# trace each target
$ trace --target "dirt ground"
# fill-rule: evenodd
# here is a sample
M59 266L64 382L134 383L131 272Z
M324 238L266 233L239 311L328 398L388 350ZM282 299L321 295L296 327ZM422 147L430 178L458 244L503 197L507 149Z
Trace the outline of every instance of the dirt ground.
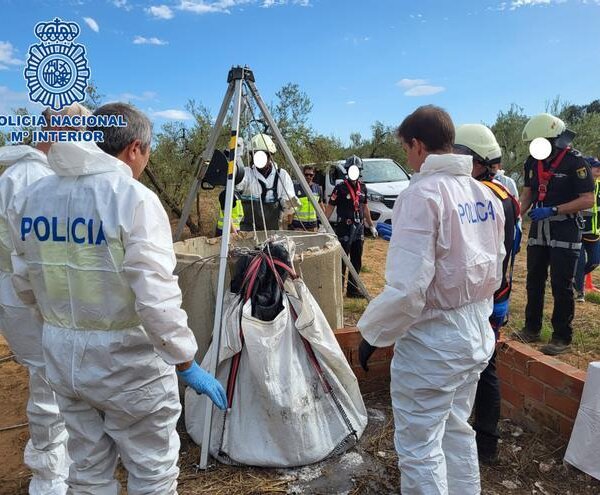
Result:
M369 412L369 426L357 448L329 461L299 469L275 470L230 467L218 465L205 473L197 473L195 467L198 457L198 447L191 442L182 428L181 470L179 494L184 495L207 494L217 495L284 494L399 494L399 480L393 443L393 422L388 391L382 391L364 396ZM600 483L581 473L563 466L562 459L566 445L555 438L537 436L524 431L509 421L503 421L501 425L501 446L500 463L493 467L481 467L483 493L493 495L507 494L576 495L600 494ZM24 368L12 360L1 360L10 355L10 350L0 337L0 495L26 495L29 473L22 462L23 449L28 438L27 427L5 428L26 423L25 407L27 394L27 377ZM589 361L600 358L600 305L587 302L577 306L575 325L577 333L573 351L563 359L585 370ZM368 240L365 249L363 279L374 296L383 288L385 263L388 243L381 240ZM521 324L525 301L524 292L525 255L520 255L515 272L515 290L511 306L512 314L511 327L516 328ZM366 305L363 300L347 300L345 304L346 324L354 324ZM124 480L124 474L121 470L119 477Z

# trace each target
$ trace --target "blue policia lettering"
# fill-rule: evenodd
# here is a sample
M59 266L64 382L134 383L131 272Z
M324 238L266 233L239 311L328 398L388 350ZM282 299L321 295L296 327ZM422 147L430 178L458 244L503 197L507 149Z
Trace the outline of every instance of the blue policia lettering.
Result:
M59 221L58 217L53 217L49 219L43 216L33 217L23 217L21 221L21 225L20 229L22 242L33 233L38 241L44 242L48 241L57 242L72 242L79 244L101 245L103 242L107 244L102 221L94 223L94 219L86 219L81 217L77 217L72 220L68 218L66 223ZM65 225L61 232L60 226Z
M481 222L485 222L490 218L495 221L495 213L493 205L491 201L482 202L482 201L475 202L458 203L458 214L462 225L465 221L470 224L475 224Z

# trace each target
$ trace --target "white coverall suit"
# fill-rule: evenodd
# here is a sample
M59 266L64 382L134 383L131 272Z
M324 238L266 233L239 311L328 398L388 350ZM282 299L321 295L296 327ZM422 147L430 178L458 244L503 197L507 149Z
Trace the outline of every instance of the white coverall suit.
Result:
M49 166L58 174L39 181L24 193L16 195L9 209L10 228L15 246L13 260L15 288L22 299L38 305L44 320L43 347L48 379L56 392L69 434L69 452L73 461L68 482L73 495L116 495L120 488L113 474L119 455L128 473L128 491L130 495L176 493L180 441L175 427L181 410L174 364L192 360L197 350L195 339L187 324L187 314L180 308L181 293L174 275L175 261L168 218L157 196L133 178L129 167L119 160L103 152L93 143L54 143L48 156Z
M29 487L29 493L33 495L65 495L67 488L66 481L70 462L67 453L67 432L54 393L47 381L42 349L42 321L38 312L34 309L25 305L16 295L11 279L12 271L11 254L13 246L7 223L7 206L14 195L39 179L53 174L47 163L46 155L37 149L24 146L8 146L0 148L0 164L8 166L0 178L0 329L19 362L28 368L29 376L29 397L27 405L27 414L29 423L30 439L25 447L24 462L32 470L32 478Z
M393 232L387 257L386 284L383 293L371 302L357 325L363 336L371 345L381 347L396 343L391 368L391 393L395 422L395 442L401 473L401 490L404 495L425 494L467 495L480 493L480 480L474 432L467 422L472 409L478 378L493 353L494 335L488 320L493 308L493 294L500 284L502 275L504 214L502 206L489 189L471 178L472 158L467 155L428 155L419 173L412 177L410 186L398 196L393 213Z

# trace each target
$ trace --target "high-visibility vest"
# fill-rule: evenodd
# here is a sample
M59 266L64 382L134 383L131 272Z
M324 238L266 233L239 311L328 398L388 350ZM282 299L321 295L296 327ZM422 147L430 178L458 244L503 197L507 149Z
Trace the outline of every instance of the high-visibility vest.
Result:
M232 214L231 221L234 228L239 229L241 221L242 221L244 214L242 203L242 201L238 199L232 209ZM219 212L219 216L217 224L217 229L223 230L224 216L224 211L220 207Z
M592 209L592 235L596 235L600 234L600 230L598 224L598 197L600 193L600 181L596 180L595 183L595 194L594 198L595 200Z
M595 189L594 196L595 200L593 206L589 209L584 211L583 215L586 222L585 228L583 234L590 236L598 236L600 233L600 227L598 224L598 202L600 191L600 181L596 180L595 183ZM588 217L591 213L591 218ZM587 241L591 239L586 238Z
M296 191L298 198L300 202L300 206L295 210L294 220L304 223L317 223L317 214L308 196L307 197L301 189L300 191ZM320 200L320 193L312 191L312 194L317 204Z

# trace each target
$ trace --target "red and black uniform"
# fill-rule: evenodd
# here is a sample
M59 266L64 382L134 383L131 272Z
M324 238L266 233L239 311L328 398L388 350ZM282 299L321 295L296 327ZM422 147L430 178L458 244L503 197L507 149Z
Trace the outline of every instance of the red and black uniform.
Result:
M573 283L575 271L581 248L581 237L580 218L576 215L556 215L541 221L531 223L528 240L527 255L527 298L525 332L538 336L541 332L545 289L549 266L554 306L552 317L553 339L569 345L572 339L572 322L574 315L574 304ZM524 185L531 188L533 205L549 207L558 206L578 198L580 194L594 191L594 183L589 166L580 154L574 150L558 150L545 161L539 161L529 156L525 164L525 174Z
M362 256L364 240L364 207L367 203L367 188L362 181L353 181L345 180L334 188L328 203L337 208L337 223L335 230L338 239L344 250L348 255L356 272L360 273L362 265ZM348 296L361 296L360 291L353 278L350 277L347 289ZM343 285L345 285L345 266L343 266Z

